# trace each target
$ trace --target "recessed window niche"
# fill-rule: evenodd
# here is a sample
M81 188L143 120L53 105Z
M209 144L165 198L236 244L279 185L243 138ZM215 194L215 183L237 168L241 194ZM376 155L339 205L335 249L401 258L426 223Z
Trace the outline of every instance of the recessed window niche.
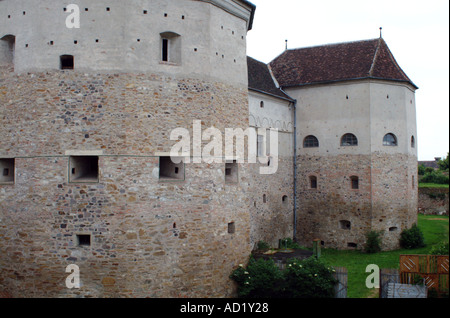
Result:
M164 32L160 34L161 40L161 61L166 63L181 64L181 37L179 34L172 32Z
M76 182L99 182L99 156L73 156L69 158L69 179L71 183Z
M77 235L77 246L90 246L91 244L91 235L82 234L78 234L80 235Z
M15 160L13 159L5 159L1 158L0 161L0 184L10 184L14 183L15 179Z
M230 222L232 223L228 223L228 233L230 234L234 234L236 229L235 226L235 222Z
M16 39L14 35L6 35L0 39L0 64L14 64L15 46L15 41Z
M238 163L234 160L235 161L226 163L225 168L225 182L228 183L237 183L238 181Z
M351 229L351 222L347 220L343 220L339 221L339 223L340 229L349 230Z
M73 70L74 68L74 56L72 55L61 55L60 58L60 69L63 70Z
M182 158L177 158L173 160L170 156L166 157L160 157L159 176L160 181L166 181L184 180L185 176L185 170L184 163Z

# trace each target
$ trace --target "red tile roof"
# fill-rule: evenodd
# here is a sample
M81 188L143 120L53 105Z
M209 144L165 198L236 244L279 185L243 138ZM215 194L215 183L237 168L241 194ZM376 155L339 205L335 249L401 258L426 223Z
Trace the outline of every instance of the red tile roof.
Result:
M270 63L272 71L278 82L282 87L297 86L367 78L381 79L405 82L409 83L417 88L414 84L402 70L397 63L383 38L369 40L343 43L288 50L283 53Z
M281 90L277 87L271 74L267 64L256 60L250 57L247 57L248 71L248 86L250 90L258 91L259 92L268 94L290 100L293 100Z

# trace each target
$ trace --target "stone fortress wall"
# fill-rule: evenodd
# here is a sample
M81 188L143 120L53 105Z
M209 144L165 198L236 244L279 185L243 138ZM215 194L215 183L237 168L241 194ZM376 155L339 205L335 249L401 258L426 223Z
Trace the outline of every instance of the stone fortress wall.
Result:
M238 264L246 262L252 247L250 241L251 172L248 163L238 164L238 182L226 181L226 163L169 165L165 158L175 142L169 140L171 130L180 127L192 130L193 120L202 120L202 129L212 126L219 128L248 128L248 102L246 58L246 35L252 9L245 1L197 1L181 0L159 1L77 1L81 11L81 29L67 29L64 22L68 14L63 1L41 0L38 7L33 1L4 1L0 3L0 27L2 31L0 101L2 115L0 154L2 165L12 163L13 178L0 184L1 287L16 297L92 296L97 297L220 297L233 294L234 288L228 275ZM66 267L75 263L80 269L82 288L71 290L65 287ZM73 56L73 69L60 70L63 55ZM164 60L163 39L168 39L169 55Z

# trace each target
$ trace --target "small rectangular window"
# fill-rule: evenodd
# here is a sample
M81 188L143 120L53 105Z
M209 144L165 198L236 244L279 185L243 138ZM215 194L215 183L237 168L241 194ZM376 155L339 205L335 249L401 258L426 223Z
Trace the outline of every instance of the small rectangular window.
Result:
M257 156L259 157L263 157L264 155L264 136L262 135L258 135L257 138Z
M169 40L167 39L162 39L162 61L167 62L169 61Z
M161 61L169 63L173 65L181 65L182 56L181 45L181 36L175 32L166 32L160 33L161 42Z
M4 158L0 159L0 183L14 183L15 179L14 180L15 175L14 170L15 172L15 159L2 159Z
M228 183L238 183L238 163L235 161L227 163L226 162L225 171L225 182Z
M69 158L69 168L70 174L69 178L70 182L99 182L99 156L74 156Z
M315 176L310 176L310 188L313 189L317 189L317 177Z
M351 222L347 220L343 220L339 221L339 223L340 229L349 230L351 229Z
M352 189L359 189L359 178L355 176L354 176L352 177L351 178L351 185Z
M233 222L229 223L228 224L228 233L230 234L234 234L235 232L235 223Z
M159 175L159 179L164 181L165 180L184 180L184 163L182 159L183 158L174 158L174 160L173 161L171 157L160 157Z

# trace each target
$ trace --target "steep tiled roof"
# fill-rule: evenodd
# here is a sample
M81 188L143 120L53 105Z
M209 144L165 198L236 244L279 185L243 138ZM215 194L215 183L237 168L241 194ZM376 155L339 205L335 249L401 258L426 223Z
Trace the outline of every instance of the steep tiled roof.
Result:
M249 89L273 95L279 97L291 100L291 98L281 91L276 85L267 64L256 60L250 57L247 57L248 71Z
M271 62L270 66L276 79L282 87L334 82L356 79L371 78L400 81L409 83L417 88L414 84L402 70L397 63L383 38L369 40L334 44L297 49L287 50Z

